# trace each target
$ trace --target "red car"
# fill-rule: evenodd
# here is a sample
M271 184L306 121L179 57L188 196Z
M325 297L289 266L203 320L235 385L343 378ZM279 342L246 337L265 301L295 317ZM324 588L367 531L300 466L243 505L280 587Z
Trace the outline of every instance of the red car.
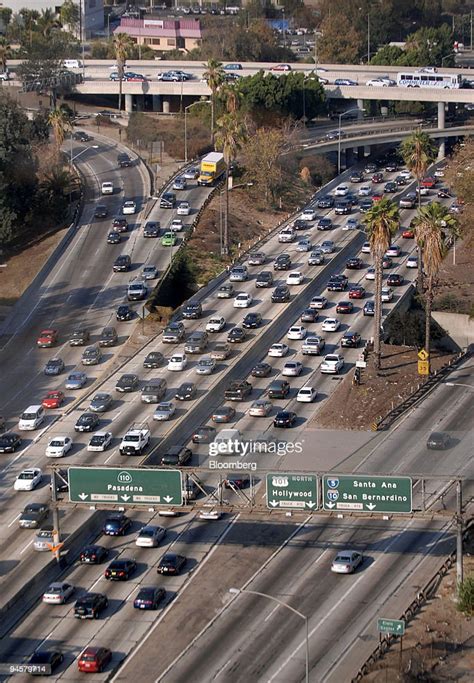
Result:
M48 391L42 401L42 407L51 409L58 408L61 406L65 399L65 396L63 392L59 390L51 390L53 391Z
M372 183L382 183L384 179L384 176L382 172L377 172L375 173L374 173L371 179L372 181Z
M383 194L379 192L377 192L372 195L372 201L375 202L379 201L383 198Z
M44 329L39 335L37 341L37 346L41 348L46 348L54 346L57 342L58 335L57 330L51 329Z
M287 64L279 64L272 67L271 71L291 71L292 69L291 65Z
M436 183L436 178L429 176L426 177L421 180L421 186L426 188L430 188L431 189L435 187Z
M107 664L111 661L112 653L108 648L100 647L87 647L80 656L78 660L78 670L82 672L95 673L101 672Z
M363 286L359 285L355 285L350 288L349 293L349 298L352 299L363 299L365 295L365 289Z
M415 235L414 229L410 228L409 228L402 230L402 237L406 239L414 239Z
M352 313L353 311L353 303L350 301L342 301L337 304L336 309L336 313L340 313L343 314L348 313Z

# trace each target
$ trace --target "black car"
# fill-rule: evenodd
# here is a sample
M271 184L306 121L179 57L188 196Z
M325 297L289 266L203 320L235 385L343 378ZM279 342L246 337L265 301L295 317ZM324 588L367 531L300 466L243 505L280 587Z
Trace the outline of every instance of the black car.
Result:
M176 196L174 193L168 192L164 192L160 199L160 208L174 209L176 202Z
M161 461L161 465L176 466L188 465L192 458L192 452L189 448L177 446L171 446L166 453L162 456Z
M254 377L266 377L270 375L273 367L269 364L264 362L259 363L252 369L251 374Z
M332 208L334 205L334 198L330 195L326 195L318 199L317 203L317 207L320 208Z
M269 271L262 271L257 275L256 279L255 284L257 288L265 288L273 286L273 274Z
M351 174L350 178L350 182L353 183L360 183L364 181L364 176L362 172L360 172L356 171Z
M328 218L329 217L324 217L319 220L317 225L317 229L323 231L331 230L333 226L332 219Z
M121 236L119 232L115 231L112 231L108 233L107 238L107 243L113 245L121 243Z
M192 443L209 443L214 440L216 433L216 428L209 426L202 426L195 430L192 436Z
M398 164L394 161L388 161L385 166L385 171L388 172L396 172L398 169Z
M227 341L230 343L240 343L244 342L247 337L246 330L240 327L235 327L231 330L230 330L227 336Z
M363 308L363 315L366 316L374 316L375 314L375 302L371 300L370 301L366 301Z
M122 535L131 527L132 521L125 514L121 513L116 514L112 515L105 520L104 525L102 530L105 535L109 535L114 536Z
M121 305L117 307L116 315L116 319L119 321L130 321L134 316L134 311L127 305Z
M274 262L273 266L275 271L284 270L289 270L292 264L290 255L285 253L277 256Z
M385 184L384 188L384 192L387 193L393 193L397 192L398 187L396 182L392 181L390 181Z
M132 161L128 154L126 153L119 153L117 159L118 166L121 168L129 167L132 166Z
M433 450L443 450L449 447L451 439L448 433L442 432L433 432L429 437L427 441L427 448Z
M85 345L89 342L90 336L88 329L84 327L76 327L73 332L69 340L69 344L71 347L76 346L81 346Z
M290 291L288 285L278 285L272 293L271 299L273 303L287 303L290 299Z
M88 618L93 619L98 617L101 611L105 610L108 605L108 600L105 595L98 593L87 593L77 600L74 606L74 616L77 618L86 619Z
M308 222L302 219L298 219L293 222L293 227L296 231L303 230L307 230L309 226L308 227Z
M437 195L439 198L449 198L452 196L450 192L447 188L440 188L442 189L438 190Z
M143 367L148 368L155 369L160 367L163 363L164 359L163 355L160 352L154 351L149 353L148 353L143 362Z
M346 268L349 269L359 269L363 268L365 264L364 263L359 257L354 257L347 260L346 264Z
M182 401L192 400L196 397L197 393L197 389L196 385L192 382L183 382L177 390L175 394L175 399Z
M104 577L108 580L118 580L123 581L128 580L131 574L133 574L137 566L136 561L133 559L120 558L111 562L104 572Z
M116 345L118 341L118 335L116 329L113 327L108 326L108 327L103 328L99 340L99 347L111 347Z
M343 291L347 288L348 279L345 275L333 275L328 282L327 289L330 291Z
M157 587L142 587L134 600L134 608L145 610L153 610L157 608L159 604L163 601L166 595L165 589Z
M347 199L342 199L340 200L336 203L335 212L338 215L343 215L350 214L352 210L352 201L346 198Z
M262 323L262 317L260 313L248 313L245 317L242 323L242 326L247 329L254 329L259 327Z
M355 348L358 347L361 341L361 336L358 332L354 332L348 331L343 336L341 340L341 347Z
M126 219L122 217L117 217L113 219L112 227L115 231L120 233L127 232L129 227L128 223Z
M139 379L137 375L133 374L123 374L118 380L115 387L116 390L122 393L126 393L136 391L139 386Z
M106 560L109 554L109 549L105 547L98 545L85 546L84 550L80 554L79 559L80 563L87 564L97 564L101 563Z
M145 225L143 231L143 236L147 238L155 238L159 237L160 233L160 223L156 221L148 221Z
M166 553L162 558L157 568L157 573L164 575L174 575L179 574L186 564L187 560L184 556L178 554L172 553Z
M286 380L274 380L269 386L267 392L269 398L274 399L279 399L286 398L290 391L290 383Z
M369 211L372 207L373 205L373 201L371 198L365 197L360 200L359 204L359 208L361 212L365 213Z
M64 661L64 656L59 650L36 650L28 661L28 666L33 668L29 671L33 675L49 675Z
M31 503L26 505L19 519L19 524L20 528L39 528L41 524L49 515L49 508L47 504L41 503Z
M275 428L290 428L295 424L297 416L295 412L289 411L279 411L275 417L273 423Z
M73 133L72 138L73 140L81 142L88 142L93 140L93 137L83 131L77 131Z
M182 317L186 319L199 319L202 315L202 307L201 303L192 303L185 306L182 311Z
M224 480L224 487L227 489L244 489L250 485L250 477L243 475L234 475Z
M95 218L97 218L101 219L107 217L108 213L108 209L106 205L102 204L98 204L95 208L94 214Z
M243 400L252 393L252 384L245 380L233 380L230 384L224 391L224 400L234 400L239 401Z
M131 257L128 255L121 255L116 258L113 267L113 272L125 272L130 270L131 266Z
M76 422L74 427L75 431L80 432L89 432L94 431L99 424L100 420L99 416L95 413L90 412L86 412L81 415Z
M64 469L59 469L55 471L56 477L56 492L67 492L69 489L68 474L68 470ZM50 483L49 488L52 489L52 483Z
M388 275L387 281L387 285L390 286L401 286L404 284L404 280L402 275L397 273L393 273Z

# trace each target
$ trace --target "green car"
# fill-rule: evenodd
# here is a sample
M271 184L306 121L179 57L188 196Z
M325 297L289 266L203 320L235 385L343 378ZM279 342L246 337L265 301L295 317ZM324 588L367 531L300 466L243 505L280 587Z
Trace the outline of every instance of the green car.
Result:
M175 233L171 232L167 232L162 236L161 241L161 245L167 247L172 247L176 245L177 241L177 239Z

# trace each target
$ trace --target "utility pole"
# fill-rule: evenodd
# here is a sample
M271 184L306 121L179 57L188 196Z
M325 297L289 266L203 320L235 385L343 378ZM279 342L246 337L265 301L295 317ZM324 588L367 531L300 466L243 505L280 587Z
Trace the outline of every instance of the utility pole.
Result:
M463 581L463 530L462 507L462 485L461 480L458 480L456 484L457 509L456 520L457 543L456 552L456 572L457 594L459 597L459 589Z
M53 467L51 477L51 496L52 502L53 524L53 546L52 551L57 563L59 564L61 560L61 555L60 551L62 544L60 541L60 532L59 513L57 495L57 478L56 469Z

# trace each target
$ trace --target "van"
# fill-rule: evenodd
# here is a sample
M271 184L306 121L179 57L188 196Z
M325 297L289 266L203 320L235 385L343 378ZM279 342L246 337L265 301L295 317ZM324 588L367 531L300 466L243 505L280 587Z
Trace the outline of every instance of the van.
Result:
M210 455L230 455L237 451L234 446L234 442L242 442L242 437L241 432L237 429L222 429L216 436L213 442L211 442L209 450Z
M104 195L109 194L113 194L114 192L114 187L113 182L107 181L101 183L101 194Z
M164 397L166 393L167 389L167 384L166 379L161 378L151 380L145 384L141 391L141 402L146 403L157 403L161 401Z
M44 420L45 415L45 411L41 405L31 405L21 414L18 427L21 430L35 430L41 425Z
M76 59L65 59L67 60L63 60L63 66L67 69L79 69L83 66L81 61Z
M182 488L182 492L183 502L186 503L190 501L195 500L198 494L199 489L195 481L188 476L184 482L183 480Z
M203 331L196 331L191 334L186 342L184 347L185 353L189 353L192 354L197 353L201 353L207 348L208 342L208 336L207 332Z

